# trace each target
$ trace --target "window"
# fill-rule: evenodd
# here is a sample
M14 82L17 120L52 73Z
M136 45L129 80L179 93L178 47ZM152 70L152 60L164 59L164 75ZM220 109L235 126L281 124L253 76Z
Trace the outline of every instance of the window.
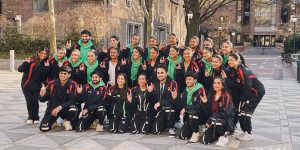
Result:
M220 16L219 19L219 23L223 24L224 22L224 16Z
M237 25L239 25L240 26L242 21L242 17L240 15L238 16L237 17Z
M242 1L238 0L237 3L237 10L242 10Z
M139 34L140 38L141 38L140 43L142 43L142 36L143 38L142 33L142 28L141 24L133 23L128 23L127 26L127 43L130 43L131 41L132 35L137 34Z
M2 14L2 0L0 0L0 14Z
M125 0L125 6L128 8L130 8L132 4L132 0Z
M33 0L33 13L40 13L47 12L48 10L48 0Z
M165 27L157 27L155 34L155 35L157 38L157 40L162 41L166 41L167 33L167 28Z
M116 4L116 0L110 0L111 5L112 4Z

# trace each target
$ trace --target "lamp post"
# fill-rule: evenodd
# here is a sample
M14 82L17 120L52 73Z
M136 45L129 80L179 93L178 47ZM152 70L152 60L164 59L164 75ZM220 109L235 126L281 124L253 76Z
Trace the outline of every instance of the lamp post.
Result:
M193 14L190 10L188 14L187 13L188 18L189 28L188 33L188 37L187 41L189 41L191 33L191 19L193 18Z
M219 35L218 40L219 44L219 48L220 50L221 42L221 32L223 28L220 26L219 28L218 26Z
M294 35L293 39L294 37L293 42L293 53L297 52L296 51L296 44L295 46L296 42L295 43L296 35L296 26L297 18L291 18L291 20L293 24L293 28L294 32L293 37Z
M234 45L235 43L235 37L236 33L234 31L230 34L232 34L232 41Z

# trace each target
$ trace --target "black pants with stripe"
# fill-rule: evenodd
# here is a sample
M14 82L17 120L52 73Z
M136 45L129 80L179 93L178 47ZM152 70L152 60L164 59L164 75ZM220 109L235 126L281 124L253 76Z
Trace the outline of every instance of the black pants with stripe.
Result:
M155 121L154 122L152 131L155 133L159 133L164 131L166 129L174 128L174 126L176 117L175 113L176 114L174 109L169 109L167 110L160 110L157 114L155 118Z
M76 131L77 131L81 132L86 130L89 129L89 128L93 122L97 119L99 124L102 125L103 125L103 123L105 116L105 110L101 109L103 110L98 109L93 112L90 112L86 115L85 116L81 116L76 127Z
M28 121L29 119L32 120L39 120L39 114L38 116L39 110L39 100L38 102L39 91L31 91L27 89L22 89L24 95L26 100L27 109L28 113Z
M152 117L149 115L148 115L144 112L139 112L135 114L132 119L131 124L131 132L135 134L136 133L141 133L139 132L146 134L150 132L151 132L152 128L153 120L154 122L154 117Z

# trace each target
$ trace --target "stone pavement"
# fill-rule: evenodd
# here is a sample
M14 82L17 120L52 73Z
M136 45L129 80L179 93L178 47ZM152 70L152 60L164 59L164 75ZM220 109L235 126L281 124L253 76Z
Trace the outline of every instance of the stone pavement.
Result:
M55 128L53 132L43 133L38 130L38 125L25 125L27 117L26 107L24 97L20 88L21 73L11 73L7 71L0 71L0 149L8 149L10 150L17 149L27 150L36 149L112 149L118 150L121 149L135 150L148 149L177 150L182 149L186 150L193 149L226 149L210 145L203 145L199 143L187 143L186 141L168 137L168 135L140 135L120 134L112 134L107 132L97 133L92 129L82 133L77 133L72 131L67 132L60 128ZM264 56L259 56L260 53L256 53L258 49L250 49L245 55L247 62L251 68L257 71L261 81L263 82L266 88L266 94L255 112L253 119L253 132L256 140L245 142L241 142L232 139L229 145L229 149L270 150L295 150L300 149L300 96L298 95L300 88L300 84L295 81L294 76L289 75L289 73L284 73L284 80L273 80L272 72L275 67L282 66L277 54L273 55L274 49L270 49L270 56L266 50ZM42 118L45 108L45 104L40 103L40 115ZM283 69L288 72L289 68Z

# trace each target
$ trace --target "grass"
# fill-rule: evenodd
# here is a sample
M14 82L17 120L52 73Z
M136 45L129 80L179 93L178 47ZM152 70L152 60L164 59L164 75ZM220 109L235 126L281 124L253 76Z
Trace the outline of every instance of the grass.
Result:
M30 57L34 56L34 53L30 53L28 52L26 53L20 53L22 54L18 53L15 53L15 59L18 60L22 60L26 57ZM5 52L0 52L0 59L9 59L10 55L9 51Z

